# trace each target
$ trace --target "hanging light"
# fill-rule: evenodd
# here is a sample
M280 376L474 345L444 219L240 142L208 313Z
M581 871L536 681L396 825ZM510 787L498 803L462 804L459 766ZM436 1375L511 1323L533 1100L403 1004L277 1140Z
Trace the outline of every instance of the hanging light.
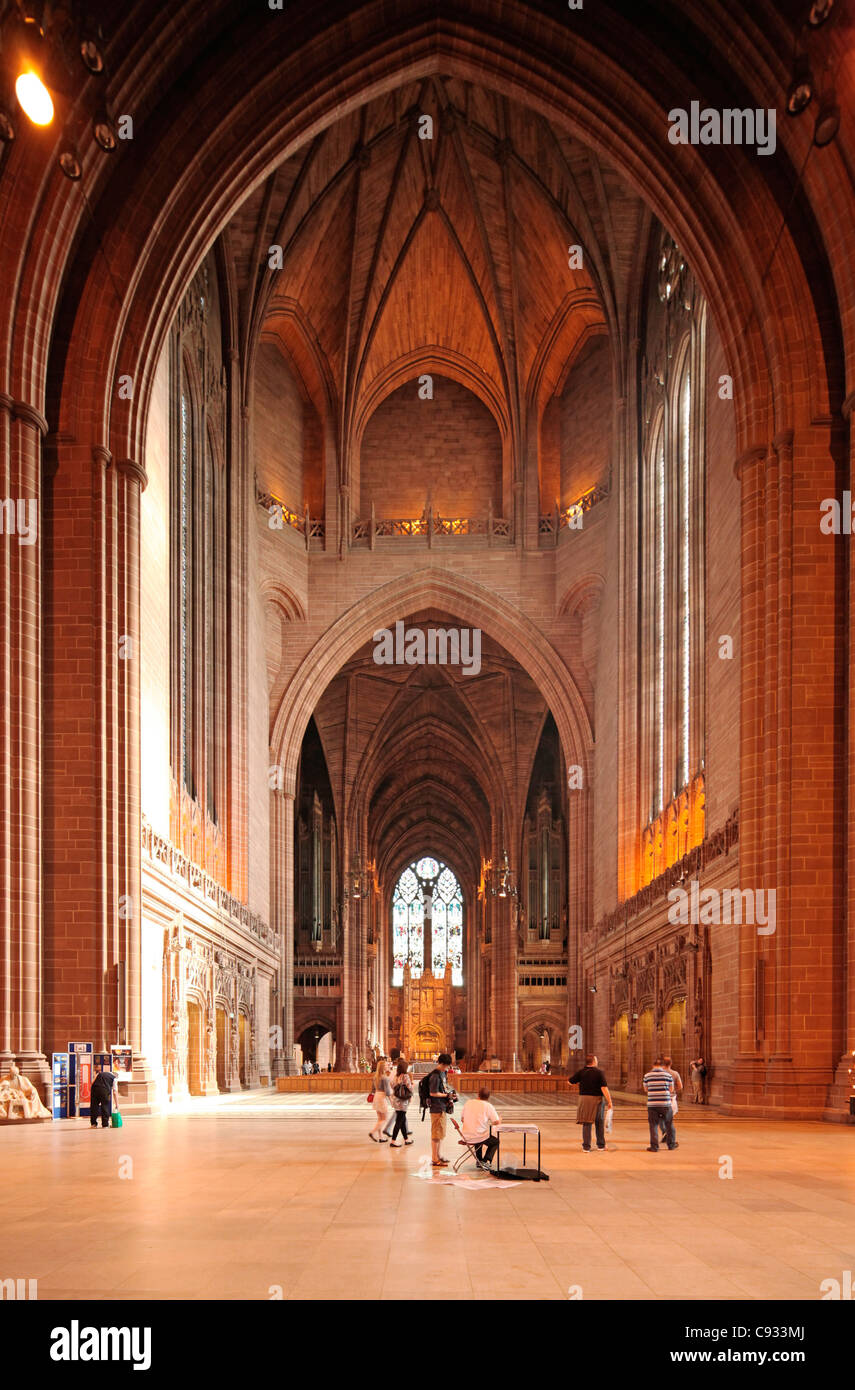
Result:
M72 181L78 181L82 175L82 166L75 150L70 146L64 146L58 158L59 167L67 178Z
M787 113L792 116L798 116L805 110L812 100L814 92L813 79L807 63L804 59L800 59L796 65L792 81L787 93L786 108Z
M834 0L814 0L809 13L808 22L811 27L816 28L820 27L828 18L833 8Z
M53 120L54 110L53 102L48 90L34 69L26 69L18 75L15 84L15 90L21 108L33 124L46 127Z
M93 125L94 138L102 150L106 152L114 152L117 147L118 139L115 125L107 113L103 112L95 118Z
M840 122L840 111L837 105L828 105L821 109L816 120L814 135L814 142L817 147L823 147L829 144L835 137L838 131Z
M18 101L22 109L32 123L42 127L50 124L54 115L53 100L43 77L46 70L48 54L43 28L34 16L26 15L17 30L17 52L15 90Z
M357 853L349 870L350 896L354 899L363 899L367 897L371 888L371 881L370 866L365 866L361 855Z
M81 38L79 49L82 60L87 69L94 75L102 74L104 67L104 58L100 44L94 35L88 34Z
M501 898L518 897L518 891L510 867L508 853L504 850L495 880L491 887L491 894Z

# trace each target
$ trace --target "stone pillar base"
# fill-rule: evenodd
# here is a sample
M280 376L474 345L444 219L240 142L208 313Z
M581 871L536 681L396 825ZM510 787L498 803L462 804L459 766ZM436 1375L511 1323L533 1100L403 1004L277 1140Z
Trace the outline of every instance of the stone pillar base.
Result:
M834 1115L830 1101L833 1076L828 1068L800 1066L788 1059L738 1058L720 1079L721 1085L720 1113L782 1119L812 1119L849 1118L841 1114Z
M145 1057L134 1055L132 1077L131 1082L119 1082L120 1108L123 1114L151 1114L160 1113L161 1106L158 1100L154 1075Z
M855 1054L846 1053L841 1059L836 1070L833 1084L829 1089L826 1111L823 1118L833 1122L855 1124L855 1115L850 1113L850 1100L855 1097Z
M300 1074L300 1069L295 1061L292 1057L282 1056L271 1058L271 1077L296 1075Z
M24 1053L13 1056L8 1053L8 1061L16 1061L20 1071L35 1087L44 1103L51 1109L52 1068L50 1064L43 1054L35 1052ZM5 1060L6 1053L0 1061L3 1075L8 1071L8 1064Z

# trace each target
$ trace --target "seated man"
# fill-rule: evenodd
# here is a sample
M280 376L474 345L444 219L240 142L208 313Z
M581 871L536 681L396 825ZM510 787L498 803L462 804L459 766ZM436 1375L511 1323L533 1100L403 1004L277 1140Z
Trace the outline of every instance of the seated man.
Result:
M500 1118L494 1107L489 1103L490 1087L482 1086L479 1090L478 1099L470 1099L465 1103L461 1116L461 1127L464 1137L468 1143L477 1144L476 1153L479 1162L490 1165L499 1143L498 1136L490 1136L490 1125L500 1124Z

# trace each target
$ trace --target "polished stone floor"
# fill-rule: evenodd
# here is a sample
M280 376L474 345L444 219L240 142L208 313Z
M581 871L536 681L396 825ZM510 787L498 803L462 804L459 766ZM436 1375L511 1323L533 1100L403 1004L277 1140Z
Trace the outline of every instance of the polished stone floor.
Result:
M539 1124L548 1183L451 1186L424 1176L429 1127L412 1114L415 1144L394 1151L367 1141L373 1115L362 1096L254 1094L196 1103L169 1117L128 1118L122 1130L91 1132L85 1120L0 1129L0 1278L37 1279L39 1299L421 1299L726 1299L819 1300L821 1282L855 1270L855 1127L721 1118L714 1112L689 1106L678 1119L680 1148L648 1154L645 1112L638 1104L619 1105L608 1152L583 1154L573 1104L560 1096L494 1096L504 1120Z

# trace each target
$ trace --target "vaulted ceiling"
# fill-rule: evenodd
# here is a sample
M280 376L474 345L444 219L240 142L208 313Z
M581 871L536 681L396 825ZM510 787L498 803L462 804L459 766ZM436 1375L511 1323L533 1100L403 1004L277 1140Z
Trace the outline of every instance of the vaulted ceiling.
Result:
M483 635L480 670L474 674L452 666L376 665L370 644L348 662L326 689L314 712L340 822L347 823L357 805L365 807L369 857L376 862L379 881L388 887L409 858L427 851L441 855L471 882L478 879L480 861L492 854L492 834L503 825L511 838L518 832L514 809L524 803L546 714L546 705L530 677L502 648ZM413 624L451 626L448 615L427 611L414 616Z
M528 418L561 386L577 351L592 333L625 334L627 305L646 218L643 205L616 173L583 144L554 130L540 115L458 79L434 78L406 85L348 114L279 167L231 219L226 238L240 295L243 341L249 345L263 334L278 338L320 413L334 431L344 460L379 402L405 380L432 367L463 382L491 408L505 437L518 437ZM269 268L269 247L282 246L282 269ZM582 266L570 265L569 247L582 246Z

